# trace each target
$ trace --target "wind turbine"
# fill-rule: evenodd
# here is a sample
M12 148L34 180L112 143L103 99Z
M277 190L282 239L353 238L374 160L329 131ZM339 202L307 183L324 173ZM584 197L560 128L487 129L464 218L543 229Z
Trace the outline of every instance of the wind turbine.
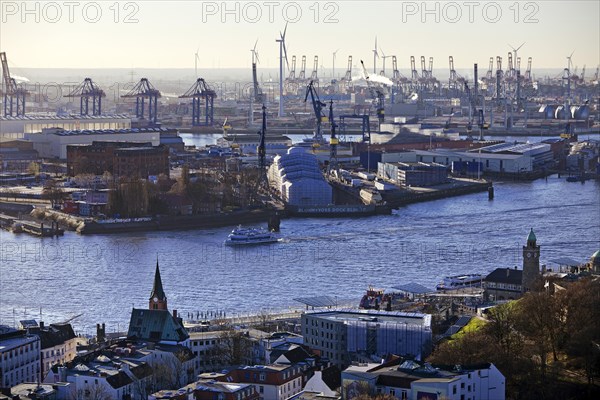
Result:
M566 57L568 61L568 63L567 67L569 70L570 72L572 65L572 55L574 54L574 50L570 55Z
M279 44L280 55L279 76L279 109L278 116L283 118L284 113L283 90L283 77L284 71L283 60L285 56L286 65L287 65L289 70L289 65L288 61L287 52L285 44L285 37L287 29L287 23L286 23L283 34L280 31L280 39L275 39Z
M260 62L259 59L259 55L256 49L258 41L258 39L257 39L253 48L253 49L250 50L252 54L252 64L256 64Z
M383 62L383 64L382 71L380 71L380 75L383 76L385 76L385 62L386 58L390 58L392 56L384 55L386 54L382 51L384 50L380 48L380 51L382 55L380 58L382 58Z
M514 54L514 60L516 64L518 59L517 57L517 53L520 48L524 46L523 45L527 42L523 42L518 48L514 48L513 46L509 44L509 47L513 50Z
M195 76L196 80L198 78L197 67L198 62L199 58L199 53L198 55L199 49L199 47L198 47L195 53Z
M333 62L332 75L332 79L335 79L335 65L336 55L339 50L339 48L331 54L333 54Z
M379 56L377 48L377 37L375 37L375 46L373 50L374 60L374 74L376 74L377 73L376 68L376 59L380 57Z

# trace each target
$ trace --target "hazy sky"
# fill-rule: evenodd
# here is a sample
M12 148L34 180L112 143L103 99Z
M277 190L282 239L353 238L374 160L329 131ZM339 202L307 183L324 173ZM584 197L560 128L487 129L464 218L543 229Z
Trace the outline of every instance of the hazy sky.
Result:
M434 68L447 69L449 55L453 55L456 67L470 67L475 61L486 71L490 56L502 55L505 65L510 44L517 46L526 41L519 53L523 70L527 57L533 57L534 68L566 66L566 56L573 52L573 66L586 66L590 78L600 61L600 1L464 1L448 2L394 1L258 1L254 2L172 1L133 1L129 2L101 1L1 1L0 49L7 52L10 68L102 68L107 67L194 68L194 52L199 48L199 69L219 67L245 67L250 64L251 50L257 38L261 67L276 67L279 48L275 40L289 20L286 39L289 56L306 54L309 61L307 70L311 70L313 55L319 55L326 68L331 68L333 51L338 50L335 68L344 69L348 55L363 59L372 71L374 39L377 35L379 45L386 55L397 55L400 69L408 68L410 55L436 58ZM385 67L391 68L391 58Z

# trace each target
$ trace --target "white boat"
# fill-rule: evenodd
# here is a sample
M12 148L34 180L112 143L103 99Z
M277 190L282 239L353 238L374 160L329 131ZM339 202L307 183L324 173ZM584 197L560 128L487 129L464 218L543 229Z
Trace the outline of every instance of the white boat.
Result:
M442 283L438 284L436 287L437 290L447 290L458 289L468 287L480 287L483 279L483 275L479 274L469 274L465 275L461 275L445 277Z
M230 233L225 241L225 245L233 246L248 245L272 243L278 242L280 240L277 235L262 228L243 228L239 226Z

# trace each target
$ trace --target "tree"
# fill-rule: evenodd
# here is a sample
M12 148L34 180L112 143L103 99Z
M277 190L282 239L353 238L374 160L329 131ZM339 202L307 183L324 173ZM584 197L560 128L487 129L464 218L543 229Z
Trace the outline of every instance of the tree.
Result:
M109 392L102 382L95 384L84 384L84 387L77 389L75 393L74 391L71 396L72 400L111 400L112 398Z
M33 161L28 165L27 172L29 173L33 175L34 175L36 182L39 182L39 176L41 172L41 164L38 162Z
M214 364L227 366L249 364L252 360L253 341L244 333L233 329L229 329L222 332L218 339L209 356L213 361Z
M49 200L51 204L52 208L53 208L57 205L61 204L64 200L65 194L64 190L59 186L55 180L51 179L46 181L43 188L42 193L42 198Z

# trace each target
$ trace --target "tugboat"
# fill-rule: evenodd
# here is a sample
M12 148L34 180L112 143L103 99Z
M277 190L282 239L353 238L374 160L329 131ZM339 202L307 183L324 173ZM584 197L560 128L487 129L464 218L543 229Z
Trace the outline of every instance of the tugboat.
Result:
M242 228L240 225L230 233L224 243L229 246L234 246L251 245L273 243L277 242L280 240L277 235L262 228Z

